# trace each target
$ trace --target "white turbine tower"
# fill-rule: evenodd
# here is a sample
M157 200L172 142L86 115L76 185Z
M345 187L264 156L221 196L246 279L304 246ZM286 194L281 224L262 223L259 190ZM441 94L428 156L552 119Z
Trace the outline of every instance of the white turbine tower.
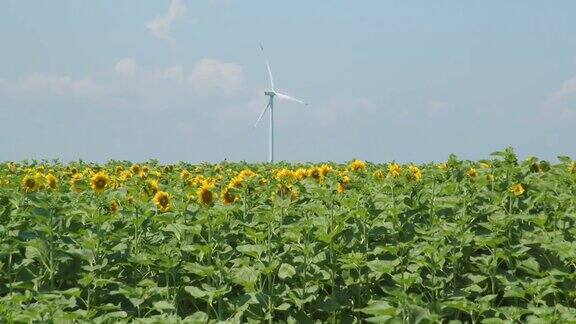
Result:
M277 97L281 99L297 102L301 104L308 105L304 101L297 99L282 93L276 91L274 85L273 77L269 62L265 55L264 50L262 45L260 45L263 54L265 59L270 81L270 90L264 92L265 95L269 97L268 103L258 118L254 126L254 128L256 127L264 115L267 110L270 109L269 142L269 162L272 163L274 162L274 120L273 116L274 110L274 98Z

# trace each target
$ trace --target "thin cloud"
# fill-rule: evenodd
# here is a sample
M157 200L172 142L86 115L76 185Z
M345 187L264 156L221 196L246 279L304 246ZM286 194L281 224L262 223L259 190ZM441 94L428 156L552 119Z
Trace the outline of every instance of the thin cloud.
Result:
M203 59L194 66L189 79L194 88L200 90L210 90L212 89L221 90L228 94L232 93L238 90L243 80L243 70L241 66L235 63L225 62L215 59Z
M152 34L157 37L166 40L171 40L170 32L172 27L173 23L183 16L187 10L186 6L182 0L171 0L167 13L159 16L145 23L146 28L149 29Z
M114 67L115 71L121 75L127 77L133 77L136 73L138 69L138 65L134 59L130 58L123 58L116 63Z
M549 98L549 102L557 102L562 101L570 97L575 94L576 94L576 76L574 76L563 83L560 89L551 94Z
M88 78L78 79L74 79L68 76L62 75L46 75L37 73L26 77L19 80L19 87L21 90L35 93L41 93L46 92L51 94L60 95L72 94L73 95L83 97L91 97L99 94L101 89L92 79Z

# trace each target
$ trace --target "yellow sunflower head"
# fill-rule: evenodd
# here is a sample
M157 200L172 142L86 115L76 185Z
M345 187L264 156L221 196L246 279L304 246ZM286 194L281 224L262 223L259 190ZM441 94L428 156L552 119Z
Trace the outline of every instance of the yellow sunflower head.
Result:
M394 162L393 162L388 165L388 173L392 178L396 178L400 176L402 172L401 166Z
M444 163L441 163L437 165L438 169L442 170L446 170L448 167L447 163L446 162L442 162Z
M159 190L159 185L157 180L150 180L148 183L148 188L152 194L156 194Z
M210 186L202 185L196 192L199 203L204 206L212 206L214 202L214 195L212 191L210 190L211 188Z
M192 185L196 187L201 186L204 181L205 181L205 177L201 174L200 174L196 176L195 176L193 180L192 181Z
M237 189L242 187L243 185L243 178L239 176L235 176L237 177L232 178L229 184L230 187L235 188Z
M351 180L349 176L344 174L341 178L338 185L337 190L338 193L343 193L347 188Z
M241 177L246 178L252 177L256 176L256 173L249 169L243 169L239 174Z
M385 177L385 172L380 169L379 169L375 171L373 175L376 180L383 180Z
M57 179L52 173L50 173L45 176L47 187L53 190L55 190L56 189L58 180Z
M366 164L365 161L356 159L350 163L349 167L351 171L361 171L365 169L366 168Z
M159 211L164 212L168 211L170 208L170 195L166 192L162 191L158 191L154 196L153 200L155 204Z
M302 180L307 177L307 173L306 169L302 168L298 168L294 173L295 178L298 180Z
M410 173L410 178L416 181L419 181L422 177L421 169L414 165L410 165L408 168L408 169Z
M223 204L227 205L235 203L237 201L238 197L231 192L230 188L226 187L221 193L221 200Z
M39 190L40 186L38 179L35 175L27 174L22 180L22 187L25 192L34 192L38 190Z
M275 175L275 179L279 182L287 184L293 182L293 181L295 178L294 174L291 170L284 168L279 170L277 170Z
M141 170L141 167L137 164L133 164L135 165L132 165L130 169L133 174L139 174Z
M330 173L333 169L333 167L327 164L323 164L318 168L319 174L320 172L320 177L322 178L326 177L328 173Z
M101 193L105 191L110 181L110 179L108 175L103 171L102 171L93 175L90 183L93 190L97 193Z
M481 168L483 169L487 169L491 168L491 165L490 164L485 162L481 162L480 165Z
M185 181L190 178L191 174L188 170L184 169L180 172L180 176L181 180Z
M83 189L82 187L83 177L82 173L74 173L71 178L70 183L72 190L77 193L81 192Z
M307 176L312 178L316 180L320 180L321 178L321 174L319 168L313 167L312 167L307 170Z
M131 170L123 170L120 175L119 180L124 182L129 180L133 175Z
M475 168L471 167L467 172L467 176L471 178L475 178L477 175L477 170Z
M518 196L522 195L525 191L524 186L523 188L522 184L514 184L509 190L510 192L514 194L514 196Z
M299 196L299 191L297 189L291 188L290 193L291 201L293 201L293 202L298 200Z
M114 200L110 203L109 208L109 210L111 214L116 214L118 212L119 206L116 200Z

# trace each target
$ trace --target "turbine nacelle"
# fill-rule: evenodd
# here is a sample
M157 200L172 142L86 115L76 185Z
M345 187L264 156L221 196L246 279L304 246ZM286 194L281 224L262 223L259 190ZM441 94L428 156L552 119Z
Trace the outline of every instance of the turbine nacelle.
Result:
M276 95L276 92L272 91L265 91L264 93L266 96L273 97Z

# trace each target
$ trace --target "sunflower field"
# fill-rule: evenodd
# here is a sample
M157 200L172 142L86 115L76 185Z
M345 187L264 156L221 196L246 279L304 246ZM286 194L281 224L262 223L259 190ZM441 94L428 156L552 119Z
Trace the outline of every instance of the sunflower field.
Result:
M461 160L452 155L445 163L411 164L373 164L356 159L346 164L253 164L241 163L160 165L156 160L138 164L125 161L111 161L105 164L49 161L6 162L0 164L0 323L56 322L142 322L169 323L250 322L298 323L315 322L346 323L362 322L395 323L463 322L482 323L521 322L576 323L576 165L569 157L561 157L555 165L532 157L520 162L510 148L479 161Z

